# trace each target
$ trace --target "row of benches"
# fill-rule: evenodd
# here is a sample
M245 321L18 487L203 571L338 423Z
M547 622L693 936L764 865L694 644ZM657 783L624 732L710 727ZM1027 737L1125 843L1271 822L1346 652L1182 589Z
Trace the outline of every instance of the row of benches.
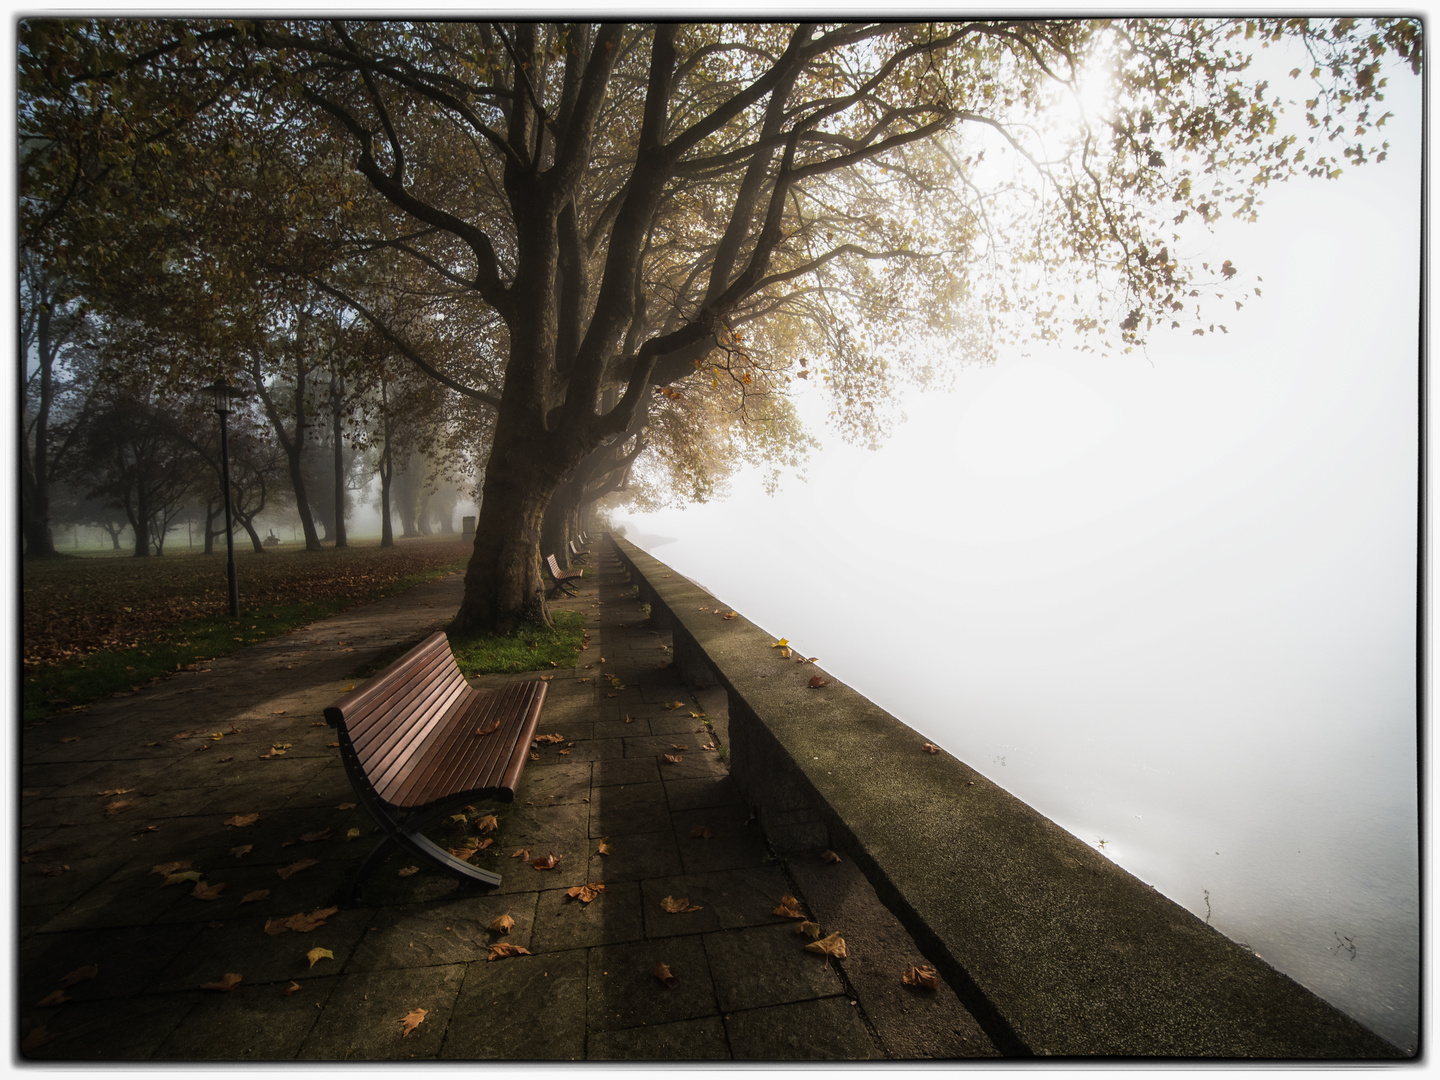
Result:
M337 731L342 762L358 799L385 834L351 878L340 899L353 903L365 879L396 846L415 858L467 881L498 887L501 876L456 857L424 836L423 831L469 802L488 799L512 802L536 732L547 689L547 682L527 679L486 693L471 687L458 667L444 632L436 632L362 685L341 697L323 712L326 720ZM584 571L561 571L553 553L546 562L555 585L574 596L570 582ZM571 543L572 554L581 559L586 552Z

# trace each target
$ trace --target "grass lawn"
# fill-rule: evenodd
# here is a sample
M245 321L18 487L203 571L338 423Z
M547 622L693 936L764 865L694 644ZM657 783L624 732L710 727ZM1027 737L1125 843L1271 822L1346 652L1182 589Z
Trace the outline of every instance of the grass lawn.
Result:
M229 618L225 555L179 554L148 558L70 557L25 562L22 567L23 680L24 719L32 720L139 685L343 610L462 569L471 552L471 543L451 536L402 540L387 550L375 544L310 552L297 547L235 552L242 618Z

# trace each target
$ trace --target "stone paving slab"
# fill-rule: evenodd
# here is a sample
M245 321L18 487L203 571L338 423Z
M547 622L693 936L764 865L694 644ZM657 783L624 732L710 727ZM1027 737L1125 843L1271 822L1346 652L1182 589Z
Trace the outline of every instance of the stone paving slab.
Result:
M924 958L853 868L773 856L721 760L729 736L724 693L688 691L669 667L669 638L650 625L608 543L598 543L579 595L554 604L585 613L589 638L573 669L553 670L539 730L564 740L537 745L513 804L485 806L499 825L474 861L502 875L498 889L460 882L394 851L372 874L358 903L341 907L310 932L266 933L269 921L326 908L377 839L375 826L357 806L321 710L355 683L350 673L370 658L440 627L458 605L464 586L458 574L214 661L206 668L28 727L22 732L17 1025L22 1040L43 1028L27 1057L46 1061L795 1060L993 1056L996 1051L948 989L919 997L898 982L905 967ZM774 908L794 894L826 928L844 933L850 958L826 963ZM163 882L181 861L219 895L199 900L193 881ZM559 856L553 870L535 870L523 853ZM699 910L670 914L660 901L684 896ZM568 892L588 882L605 886L588 904ZM231 973L243 977L229 992L200 988ZM499 941L530 953L490 960ZM515 920L508 933L489 929L502 914ZM500 686L509 676L482 676L476 686ZM655 975L662 962L675 977L671 986ZM407 1037L403 1020L425 1010Z

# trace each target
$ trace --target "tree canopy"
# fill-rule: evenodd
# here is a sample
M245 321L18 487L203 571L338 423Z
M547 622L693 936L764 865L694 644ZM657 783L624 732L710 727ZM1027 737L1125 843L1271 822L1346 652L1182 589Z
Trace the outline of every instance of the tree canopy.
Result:
M240 200L225 193L227 170L205 169L206 201L194 176L168 178L189 193L178 206L247 205L216 228L266 221L265 242L237 244L234 262L193 256L223 283L236 275L305 282L351 309L417 370L493 413L479 524L459 625L496 627L545 617L539 543L548 504L598 452L620 469L642 440L693 480L705 477L704 456L768 447L791 455L805 443L782 400L796 378L825 387L838 429L862 442L883 436L896 387L939 380L957 363L987 361L1005 340L1066 335L1133 348L1159 327L1210 331L1204 295L1241 288L1240 269L1186 259L1185 231L1226 214L1252 215L1268 184L1384 157L1382 95L1390 68L1422 63L1417 20L1128 18L834 23L508 23L313 20L28 22L22 25L22 146L60 146L46 124L94 129L96 109L124 116L133 98L142 126L185 128L190 145L225 160L225 131L244 132L251 162ZM1295 50L1301 135L1281 121L1290 104L1256 61L1270 47ZM41 207L65 202L66 169L22 174L22 195ZM132 72L164 70L159 87L134 85ZM181 58L198 66L193 81L178 73Z

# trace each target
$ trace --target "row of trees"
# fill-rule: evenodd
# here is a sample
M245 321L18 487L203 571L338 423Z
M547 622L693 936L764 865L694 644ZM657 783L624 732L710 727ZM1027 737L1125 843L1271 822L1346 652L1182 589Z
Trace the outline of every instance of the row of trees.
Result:
M483 458L480 518L457 627L500 628L546 619L539 552L563 549L585 506L642 474L702 497L739 465L787 466L809 446L791 401L796 386L816 385L847 438L882 438L898 387L939 382L955 362L986 362L1005 341L1075 335L1092 344L1132 348L1157 329L1213 330L1213 301L1241 294L1237 268L1183 257L1197 230L1223 213L1252 215L1267 184L1382 157L1383 89L1392 68L1421 66L1419 22L1285 19L976 20L944 23L723 24L556 24L309 20L27 20L20 25L21 251L36 342L24 344L33 409L27 444L26 528L45 520L47 342L67 304L104 314L108 363L127 378L188 391L222 373L255 388L300 504L302 391L345 357L344 384L364 421L381 433L406 415L436 449ZM1270 47L1294 57L1292 103L1263 58ZM428 401L415 412L399 407L402 392ZM279 394L296 394L286 421Z

